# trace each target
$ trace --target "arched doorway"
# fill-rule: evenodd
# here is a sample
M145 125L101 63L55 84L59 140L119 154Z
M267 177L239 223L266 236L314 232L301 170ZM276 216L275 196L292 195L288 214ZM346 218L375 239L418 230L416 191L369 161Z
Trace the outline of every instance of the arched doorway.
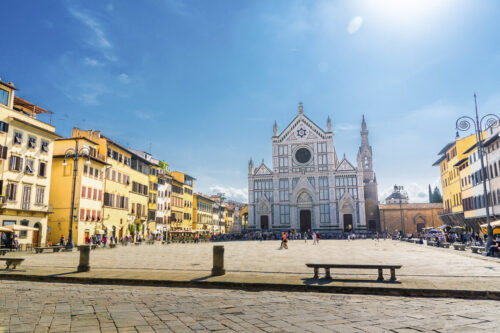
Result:
M301 209L299 214L300 222L300 229L301 233L307 232L311 230L311 210L307 209Z
M269 229L269 217L266 215L261 215L260 218L260 222L261 230L265 230Z
M353 214L354 210L353 206L349 200L346 200L342 203L340 211L342 217L343 229L344 232L349 233L353 231L354 229Z
M307 191L303 191L298 194L297 199L298 212L299 220L299 225L301 233L312 231L313 227L312 226L312 207L313 201L311 196Z
M418 233L422 232L426 225L426 222L425 217L419 214L414 217L414 224L416 225L416 229Z
M344 225L344 232L351 232L353 229L353 219L352 214L345 214L343 215Z
M40 223L38 222L33 226L38 230L34 230L33 232L32 241L32 246L33 248L38 247L40 246L41 230L42 227Z

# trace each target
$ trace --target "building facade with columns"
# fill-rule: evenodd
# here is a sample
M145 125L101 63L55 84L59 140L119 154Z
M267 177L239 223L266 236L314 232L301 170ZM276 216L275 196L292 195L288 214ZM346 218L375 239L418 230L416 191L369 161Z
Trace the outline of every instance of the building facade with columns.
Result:
M276 123L274 124L272 142L272 168L263 162L255 168L251 159L248 166L249 203L248 208L248 229L256 231L270 230L275 231L292 229L303 232L310 230L330 233L351 232L362 233L379 230L377 186L372 160L372 150L368 140L368 133L364 117L362 122L361 141L356 165L347 160L345 156L339 161L334 144L334 135L330 118L327 119L327 130L325 131L306 116L303 111L303 105L299 104L299 113L280 134Z

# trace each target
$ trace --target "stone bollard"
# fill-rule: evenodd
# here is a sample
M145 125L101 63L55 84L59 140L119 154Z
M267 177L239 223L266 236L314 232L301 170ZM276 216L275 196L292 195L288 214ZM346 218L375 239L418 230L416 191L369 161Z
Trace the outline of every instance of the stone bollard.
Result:
M216 245L218 246L213 246L213 261L212 276L218 276L223 275L225 274L224 263L224 246Z
M78 268L77 267L78 272L85 272L90 271L90 267L89 263L90 259L90 246L88 245L82 245L77 247L80 252L80 259L79 263Z

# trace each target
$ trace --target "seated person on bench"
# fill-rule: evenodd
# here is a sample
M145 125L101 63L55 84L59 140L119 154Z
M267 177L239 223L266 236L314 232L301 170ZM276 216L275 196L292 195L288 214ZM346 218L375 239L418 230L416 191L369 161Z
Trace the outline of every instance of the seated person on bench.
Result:
M494 256L494 253L499 251L500 240L500 236L497 236L497 238L493 245L489 247L488 251L487 256Z

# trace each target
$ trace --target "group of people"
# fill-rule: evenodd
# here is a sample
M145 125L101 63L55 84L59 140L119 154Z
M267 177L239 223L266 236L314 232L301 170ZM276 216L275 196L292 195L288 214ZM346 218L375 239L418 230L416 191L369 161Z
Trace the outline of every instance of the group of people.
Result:
M0 248L6 248L12 250L18 250L19 248L19 243L17 234L11 233L2 233L0 240Z

